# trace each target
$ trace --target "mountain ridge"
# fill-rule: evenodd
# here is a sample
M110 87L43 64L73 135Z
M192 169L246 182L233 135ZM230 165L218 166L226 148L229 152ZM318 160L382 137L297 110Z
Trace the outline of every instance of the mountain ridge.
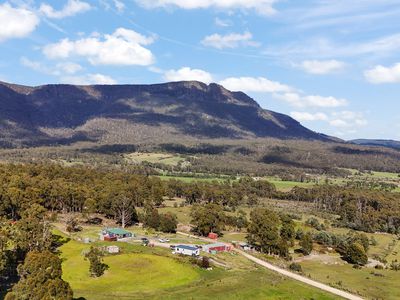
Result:
M348 141L354 144L365 146L371 146L384 147L393 149L398 150L400 150L400 141L398 141L390 139L356 139Z
M59 144L71 143L82 140L106 143L110 142L117 143L121 141L136 142L142 138L149 140L165 139L166 135L181 138L228 138L233 139L266 137L327 141L335 141L331 137L311 131L289 116L261 108L256 101L242 92L232 92L215 83L207 84L196 81L181 81L156 84L138 85L80 85L58 84L41 85L34 87L0 82L0 141L3 146L28 146L38 144Z

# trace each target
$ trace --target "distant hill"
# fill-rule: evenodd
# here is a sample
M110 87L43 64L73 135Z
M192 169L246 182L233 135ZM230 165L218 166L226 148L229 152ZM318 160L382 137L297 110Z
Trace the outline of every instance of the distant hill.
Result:
M0 146L7 147L41 145L67 144L79 141L89 141L105 143L156 143L187 139L218 138L239 139L271 137L281 139L295 139L325 141L333 141L330 137L311 131L289 116L263 109L251 98L242 92L232 92L217 84L207 84L194 82L178 82L150 85L101 85L85 86L63 85L46 85L35 87L24 86L0 82Z
M390 148L400 150L400 141L391 140L375 139L358 139L349 141L350 142L358 145L371 146L378 146Z

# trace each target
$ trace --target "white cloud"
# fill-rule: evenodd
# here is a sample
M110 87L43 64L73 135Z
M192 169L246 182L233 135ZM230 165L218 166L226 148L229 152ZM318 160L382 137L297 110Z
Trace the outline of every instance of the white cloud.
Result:
M114 84L118 83L111 77L106 75L100 74L86 74L88 75L76 76L69 76L61 77L61 82L68 84L81 85L102 84L111 85L109 84Z
M221 27L228 27L232 26L232 21L231 21L227 19L221 19L217 17L216 16L214 23L215 21L215 25Z
M82 70L84 68L78 64L70 62L63 62L65 63L60 63L56 65L56 68L65 73L70 74L74 74Z
M300 67L305 71L312 74L316 74L320 75L327 74L342 70L345 66L345 63L335 60L306 60L301 63Z
M120 12L120 13L124 11L125 9L125 5L122 1L116 0L114 0L114 4L118 12Z
M203 9L208 8L231 9L236 9L253 10L260 14L265 15L272 15L276 13L276 11L273 6L273 5L280 0L136 0L136 2L143 6L147 8L166 7L176 7L184 9Z
M277 94L274 95L275 98L288 102L291 106L298 107L311 107L330 108L334 108L348 105L348 101L345 99L341 99L330 96L324 97L326 96L312 95L302 95L298 93L292 92L291 93Z
M331 119L329 122L330 125L335 127L342 128L351 128L367 126L368 122L364 117L362 113L350 111L342 111L340 112L336 112L332 113Z
M211 74L203 70L197 69L192 69L188 67L184 67L178 70L170 70L164 73L164 79L168 81L191 81L193 80L202 82L206 83L210 83L214 80L213 79Z
M291 112L290 115L295 119L301 122L302 121L324 121L328 120L328 116L324 113L320 112L315 113L303 112Z
M346 133L350 133L350 131L356 132L356 129L366 126L369 122L364 118L363 113L350 111L344 111L334 112L328 115L328 114L320 112L313 113L307 112L300 112L296 111L289 113L293 118L301 122L305 121L308 122L317 121L321 121L325 122L331 126L339 129L346 132Z
M381 65L379 65L371 69L364 72L364 75L366 79L370 82L374 84L389 83L400 83L400 63L398 63L390 67L385 67Z
M70 17L87 11L91 9L91 5L89 3L78 0L68 0L68 1L62 9L57 11L51 6L45 3L42 3L39 9L39 11L49 18L59 19L67 17Z
M27 67L35 71L49 75L57 76L61 76L67 74L72 75L84 69L78 64L70 62L65 62L59 63L52 67L47 66L42 63L37 61L33 61L25 57L22 57L20 61L22 65Z
M259 46L259 44L252 40L253 36L250 32L244 32L243 34L235 33L231 33L226 35L214 34L205 37L201 42L205 46L211 47L219 49L230 48L236 48L240 46Z
M48 45L43 48L43 52L49 59L66 59L75 56L86 57L90 63L94 65L136 65L147 66L152 64L155 60L151 51L143 46L153 43L154 38L144 36L132 30L122 28L118 28L112 35L107 34L103 36L99 34L94 34L90 37L72 41L67 38L62 40L57 43Z
M255 78L253 77L240 77L236 78L232 77L221 81L220 84L226 88L233 91L253 92L268 93L288 92L292 90L292 88L288 86L275 81L272 81L266 78L262 77Z
M294 88L276 81L271 80L263 77L253 78L255 77L231 77L218 82L229 90L238 91L260 93L272 93L275 98L286 102L293 107L309 107L332 108L345 106L349 103L346 99L336 98L332 96L308 95Z
M20 7L16 8L12 7L8 2L4 2L6 3L0 5L0 42L8 39L15 38L22 38L27 36L34 31L40 22L39 18L31 11L25 8Z

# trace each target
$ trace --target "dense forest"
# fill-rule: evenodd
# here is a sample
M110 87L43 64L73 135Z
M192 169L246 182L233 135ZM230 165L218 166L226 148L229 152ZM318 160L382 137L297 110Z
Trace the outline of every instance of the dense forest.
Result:
M211 203L220 205L226 209L234 209L241 205L255 206L261 198L271 198L311 202L316 209L330 212L340 216L337 222L347 227L370 232L377 231L396 233L400 231L400 209L399 194L390 192L386 189L380 189L360 187L353 185L339 187L334 185L316 185L310 188L294 188L288 192L277 191L274 185L264 180L255 180L250 177L244 177L236 181L191 182L187 183L177 180L162 181L159 177L118 171L102 170L84 167L63 167L59 165L39 165L30 164L26 165L0 165L0 215L12 220L19 220L23 212L34 204L40 205L52 212L68 213L69 212L100 213L121 223L130 224L137 221L138 216L135 211L135 207L157 207L161 206L165 198L179 197L185 199L187 204L196 204Z

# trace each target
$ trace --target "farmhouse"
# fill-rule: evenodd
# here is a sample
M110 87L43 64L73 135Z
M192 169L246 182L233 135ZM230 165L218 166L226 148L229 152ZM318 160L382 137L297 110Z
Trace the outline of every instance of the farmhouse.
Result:
M182 245L177 245L174 252L178 254L181 254L191 256L199 256L200 253L200 249L196 247L192 246Z
M104 228L101 234L101 239L103 240L110 241L114 241L120 239L133 237L133 234L130 232L120 228L106 228L105 230Z
M230 246L223 243L215 243L211 244L202 246L202 250L208 253L215 253L219 252L230 251L231 249L231 247Z

